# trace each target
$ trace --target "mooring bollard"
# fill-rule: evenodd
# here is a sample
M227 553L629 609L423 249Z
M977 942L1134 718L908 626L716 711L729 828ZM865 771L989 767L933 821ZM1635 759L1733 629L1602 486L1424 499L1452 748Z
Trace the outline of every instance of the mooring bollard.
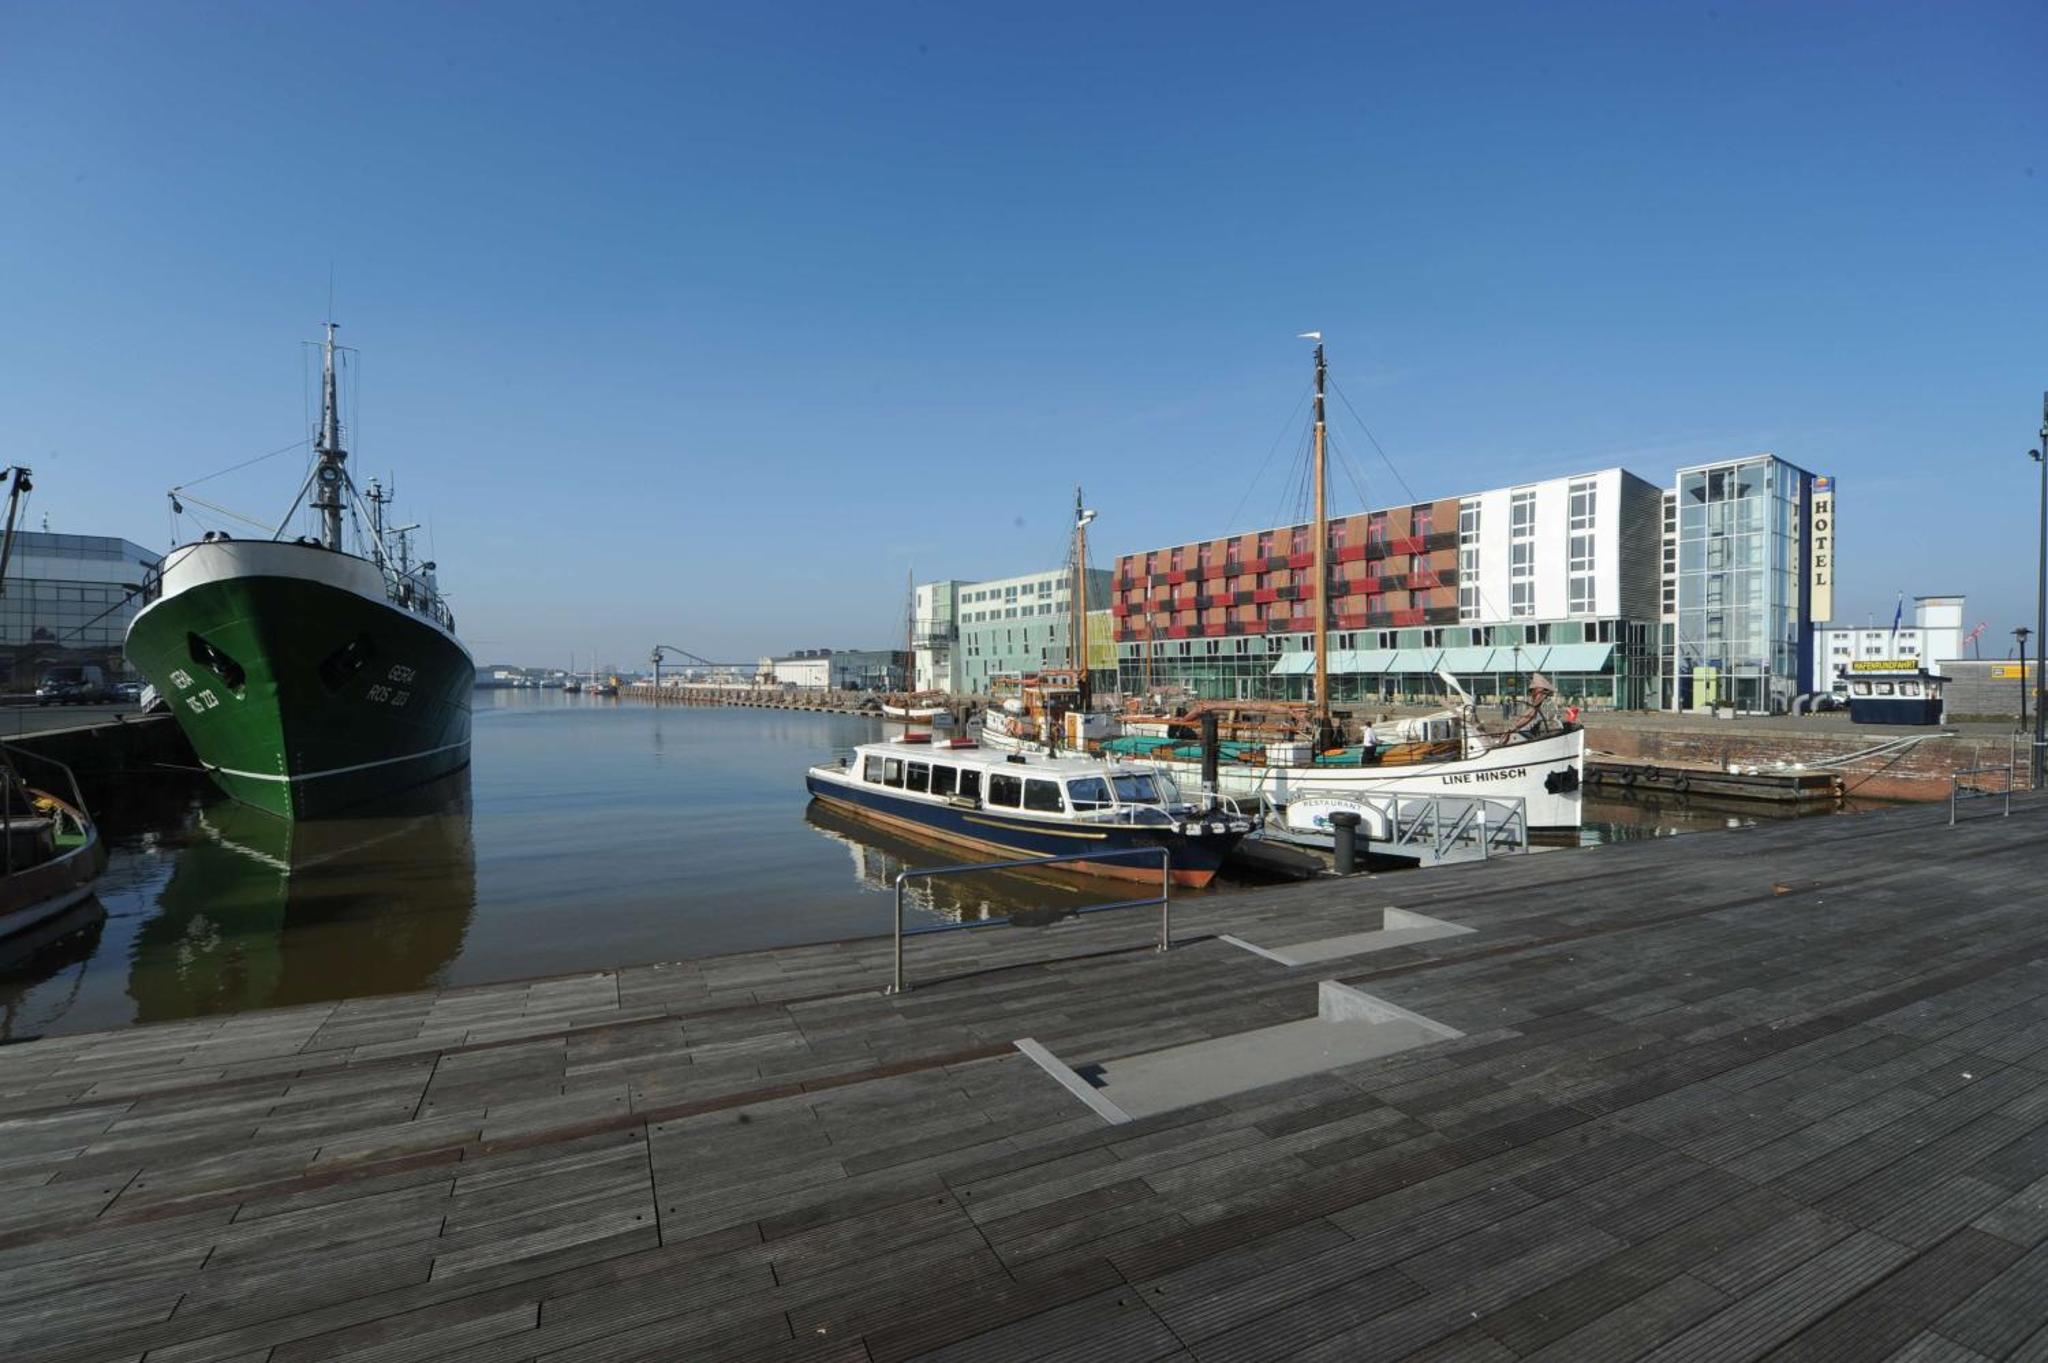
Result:
M1329 821L1334 830L1335 850L1335 872L1342 877L1353 874L1356 868L1356 845L1357 831L1362 822L1361 815L1351 811L1336 811L1329 816Z

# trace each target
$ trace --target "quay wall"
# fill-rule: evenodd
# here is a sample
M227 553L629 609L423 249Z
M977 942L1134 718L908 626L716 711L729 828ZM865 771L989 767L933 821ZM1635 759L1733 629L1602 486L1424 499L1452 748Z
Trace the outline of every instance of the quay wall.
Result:
M1969 768L1996 767L1998 772L1974 779L2001 790L2011 748L2007 736L1982 734L1957 735L1866 726L1845 733L1799 733L1777 728L1744 728L1738 720L1717 728L1700 725L1663 727L1642 723L1612 724L1603 716L1587 720L1588 756L1655 765L1703 765L1724 769L1731 764L1767 768L1780 761L1813 765L1843 758L1888 741L1919 733L1921 741L1897 753L1857 760L1841 768L1846 794L1886 800L1935 801L1949 798L1952 774ZM2025 746L2020 747L2016 788L2027 787Z
M836 713L860 713L864 703L877 698L874 693L776 687L678 686L638 684L622 687L621 696L655 704L720 705ZM981 708L986 700L975 696L953 696L950 703L956 714Z
M141 774L157 774L165 767L196 768L197 759L176 719L168 714L119 716L73 727L45 729L7 738L9 746L63 763L71 768L92 803L108 785ZM34 784L54 774L31 760L18 763L23 778Z

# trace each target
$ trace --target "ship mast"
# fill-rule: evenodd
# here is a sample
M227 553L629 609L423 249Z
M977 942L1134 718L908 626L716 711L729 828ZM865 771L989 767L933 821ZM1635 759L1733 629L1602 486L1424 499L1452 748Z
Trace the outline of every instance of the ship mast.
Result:
M321 423L315 449L320 461L316 472L317 490L312 506L320 515L320 541L325 548L338 551L342 549L342 527L343 497L346 484L345 462L348 455L342 446L335 367L335 323L325 323L326 334L323 345L323 386Z
M1313 629L1316 741L1320 743L1330 721L1327 648L1328 536L1326 497L1325 356L1320 334L1315 332L1315 365L1313 463L1314 503L1314 625Z
M1079 703L1085 709L1090 701L1090 678L1088 658L1087 601L1087 550L1086 527L1094 518L1095 513L1084 508L1082 490L1077 484L1075 504L1075 574L1070 594L1070 661L1075 669Z

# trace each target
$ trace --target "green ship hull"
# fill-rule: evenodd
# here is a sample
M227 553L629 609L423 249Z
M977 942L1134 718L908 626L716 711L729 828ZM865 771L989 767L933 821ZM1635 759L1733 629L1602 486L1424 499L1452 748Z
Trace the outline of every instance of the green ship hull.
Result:
M316 817L348 810L460 770L469 763L473 661L456 638L420 613L382 598L383 574L363 560L308 544L235 542L189 546L168 558L157 596L135 617L127 637L128 658L170 704L201 762L227 795L284 818Z

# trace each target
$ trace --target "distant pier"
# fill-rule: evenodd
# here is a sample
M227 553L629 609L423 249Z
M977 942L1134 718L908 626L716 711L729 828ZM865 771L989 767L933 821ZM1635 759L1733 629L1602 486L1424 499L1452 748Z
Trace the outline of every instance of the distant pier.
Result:
M728 706L882 716L876 706L881 697L876 693L776 687L739 687L715 685L656 685L638 682L621 688L621 697L657 704ZM984 697L954 696L952 709L956 716L979 710L986 703Z

